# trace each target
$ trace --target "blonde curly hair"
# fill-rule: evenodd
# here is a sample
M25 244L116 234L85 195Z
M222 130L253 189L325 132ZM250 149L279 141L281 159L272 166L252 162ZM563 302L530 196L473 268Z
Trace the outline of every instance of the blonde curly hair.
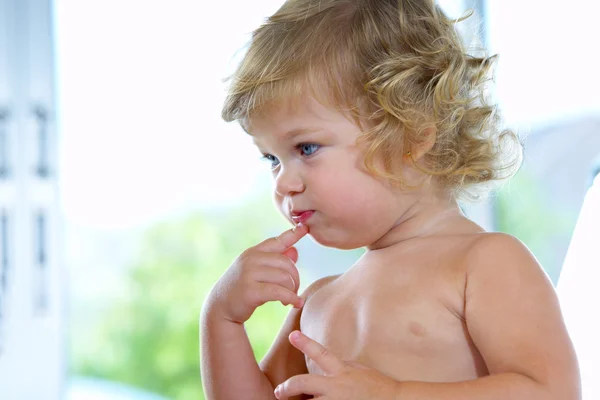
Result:
M409 151L424 145L427 150L415 165L434 179L457 199L475 199L516 172L521 164L522 146L516 134L509 130L502 130L497 106L489 104L486 98L486 87L495 57L469 55L454 26L464 19L450 20L432 0L289 0L253 33L248 50L235 73L230 78L229 91L222 112L224 121L238 120L244 127L251 118L270 106L292 101L308 94L319 100L349 114L363 130L359 141L365 143L365 166L372 173L402 185L403 181L399 160ZM431 139L432 127L435 133L435 142L427 144Z

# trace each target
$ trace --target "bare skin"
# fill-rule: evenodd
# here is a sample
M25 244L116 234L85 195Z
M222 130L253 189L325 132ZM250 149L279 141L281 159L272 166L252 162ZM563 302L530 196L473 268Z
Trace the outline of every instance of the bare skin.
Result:
M465 320L465 304L466 270L463 262L464 254L477 240L479 233L415 239L385 249L369 252L347 272L328 283L309 298L303 309L300 326L303 333L323 345L344 360L355 361L375 369L399 381L409 380L439 382L450 382L474 379L488 374L487 367L469 335ZM308 372L323 374L311 359L307 359ZM435 249L423 253L420 248Z
M249 128L259 149L271 163L274 182L274 202L291 223L300 211L309 210L306 227L287 232L245 251L218 282L206 301L202 321L202 371L207 399L273 399L276 386L279 399L302 399L312 395L321 399L478 400L577 400L580 395L577 363L552 284L528 249L514 237L498 233L488 233L464 216L456 202L413 166L427 150L427 144L411 149L411 156L405 159L406 180L420 189L404 191L365 171L362 152L356 143L361 131L346 116L308 99L304 105L291 109L280 107L252 120ZM311 284L297 299L298 279L295 244L309 229L311 237L321 244L342 249L366 247L367 253L341 276L326 277ZM256 308L269 300L294 305L267 355L257 365L243 325ZM336 359L360 364L373 371L344 371ZM298 329L308 337L301 343L292 344L290 334ZM311 353L309 348L324 350ZM430 144L436 140L432 131Z
M415 237L389 246L368 251L357 263L344 274L321 279L307 289L305 305L301 310L293 310L270 352L261 362L261 368L274 386L284 386L290 375L306 374L327 375L316 361L305 355L289 343L288 334L299 329L307 336L322 345L340 360L357 363L376 370L398 382L462 382L497 374L516 372L530 379L531 388L519 389L521 383L497 385L498 398L517 399L525 393L533 398L574 399L579 397L577 366L571 344L564 327L552 285L532 256L529 264L483 273L487 266L477 263L487 260L511 260L501 251L509 243L527 252L517 240L507 235L486 232L465 217L452 217L452 227L423 237ZM498 311L499 317L490 307L490 325L485 317L478 321L479 308L495 305L476 295L479 289L500 300L494 304L506 307ZM501 274L517 272L517 268L527 271L503 281ZM533 292L529 300L522 301L522 288ZM304 395L286 397L283 393L278 399L301 399L312 398ZM493 394L493 384L476 390ZM495 340L505 334L507 339ZM514 287L517 281L522 287Z

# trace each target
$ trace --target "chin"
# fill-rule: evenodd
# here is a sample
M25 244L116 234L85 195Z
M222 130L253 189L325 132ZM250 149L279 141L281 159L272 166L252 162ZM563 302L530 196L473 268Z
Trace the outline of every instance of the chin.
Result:
M335 248L341 250L351 250L363 247L368 245L368 243L362 243L355 240L349 240L348 236L347 238L336 237L336 235L328 234L322 234L315 229L314 232L311 228L309 234L314 241L326 247Z

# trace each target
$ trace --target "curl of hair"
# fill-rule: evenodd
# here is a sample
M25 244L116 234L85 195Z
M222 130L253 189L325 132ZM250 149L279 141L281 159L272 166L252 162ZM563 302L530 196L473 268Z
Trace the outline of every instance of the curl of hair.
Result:
M425 146L427 151L415 166L435 180L456 198L473 200L514 174L521 164L522 146L514 131L500 129L501 120L497 106L489 103L486 93L496 56L475 56L468 54L455 28L455 24L469 17L456 20L449 19L432 0L289 0L253 34L248 50L230 81L229 91L222 112L225 121L239 120L243 127L254 116L284 102L291 104L308 95L349 115L364 129L359 141L365 145L365 167L372 173L402 185L401 159L407 150ZM435 143L430 142L432 129L435 133Z

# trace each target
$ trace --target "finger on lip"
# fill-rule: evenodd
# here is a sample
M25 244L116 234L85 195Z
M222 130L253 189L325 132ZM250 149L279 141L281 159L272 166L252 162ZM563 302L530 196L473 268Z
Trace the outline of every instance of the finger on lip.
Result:
M299 230L306 229L308 233L308 226L302 223L303 222L298 222L300 223L296 224L292 230L295 232L297 232Z

